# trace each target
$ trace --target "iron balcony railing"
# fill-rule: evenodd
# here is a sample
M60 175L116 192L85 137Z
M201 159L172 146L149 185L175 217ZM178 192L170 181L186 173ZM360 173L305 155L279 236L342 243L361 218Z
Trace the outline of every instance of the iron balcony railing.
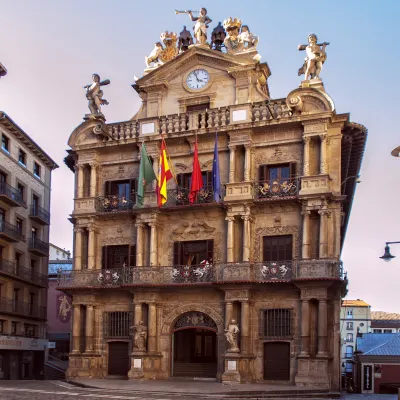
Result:
M167 201L163 207L174 206L178 206L195 205L216 203L214 196L214 191L212 187L208 186L201 189L197 193L194 197L191 204L189 196L190 194L190 188L182 187L179 186L174 189L169 189L168 192ZM225 194L224 186L222 184L220 194L222 200Z
M19 301L11 299L0 297L0 312L7 313L11 313L30 317L37 318L46 318L46 306L40 306L29 303Z
M99 212L112 212L129 210L134 207L136 202L136 198L135 194L131 194L133 195L129 199L125 196L111 195L101 196L97 197L96 206L96 210Z
M299 181L298 176L294 178L280 179L275 179L269 180L259 181L254 184L254 195L257 200L282 199L287 198L294 198L298 195L299 189Z
M287 260L289 261L264 262L250 263L252 262L222 263L215 264L203 263L198 265L150 266L116 268L58 271L58 288L100 287L143 286L150 285L192 285L217 284L247 282L282 282L303 279L330 279L341 280L338 260Z
M4 182L0 182L0 195L2 195L6 196L14 202L17 203L21 206L26 207L26 203L23 198L23 194L16 189Z
M0 234L3 234L15 240L25 240L25 237L21 231L18 227L7 222L3 220L0 220Z
M31 205L30 208L30 214L28 214L32 217L35 217L40 219L46 223L46 224L50 224L50 213L46 210L38 205Z
M47 285L47 276L44 274L38 273L30 269L24 267L8 260L0 259L0 271L27 281L29 281L41 286L46 287Z
M37 238L33 236L32 236L29 241L29 249L39 251L40 253L47 254L49 253L49 244L45 242L44 242Z

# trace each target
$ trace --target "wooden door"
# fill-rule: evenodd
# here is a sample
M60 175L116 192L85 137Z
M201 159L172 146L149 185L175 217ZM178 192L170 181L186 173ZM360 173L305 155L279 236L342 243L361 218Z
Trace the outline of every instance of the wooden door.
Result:
M270 343L264 343L264 380L290 380L290 343L280 342L272 342Z
M108 375L119 376L127 376L129 369L129 342L111 342L107 345L109 346L108 363Z

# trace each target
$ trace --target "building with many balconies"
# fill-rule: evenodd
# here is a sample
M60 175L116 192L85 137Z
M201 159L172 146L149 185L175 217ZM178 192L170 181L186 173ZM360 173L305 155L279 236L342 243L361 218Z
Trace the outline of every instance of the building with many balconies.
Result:
M43 379L44 359L44 350L47 343L46 336L47 276L49 245L51 174L58 165L7 115L0 111L0 135L1 139L0 158L0 379Z
M340 258L366 139L366 128L350 121L349 114L338 114L320 79L305 81L284 98L271 99L268 88L269 66L259 63L251 52L229 54L201 45L195 45L157 68L151 69L133 85L142 100L142 106L131 120L107 124L102 114L88 116L73 132L68 142L70 149L66 162L75 173L74 208L71 219L74 225L74 270L59 272L59 289L72 296L73 314L72 347L67 374L69 378L124 376L133 379L165 379L172 376L214 377L223 381L284 381L301 386L338 390L340 386L340 319L341 299L347 288ZM156 183L147 186L142 208L136 202L141 147L144 142L157 173L162 136L165 140L175 180L168 181L168 202L159 208L156 199ZM196 136L204 185L192 204L188 200ZM223 201L214 200L211 174L216 131L218 143L221 180L224 186ZM225 336L228 325L237 323L238 350L229 348ZM194 88L188 82L199 73L209 77L206 83ZM143 340L135 335L132 346L132 331L143 333Z

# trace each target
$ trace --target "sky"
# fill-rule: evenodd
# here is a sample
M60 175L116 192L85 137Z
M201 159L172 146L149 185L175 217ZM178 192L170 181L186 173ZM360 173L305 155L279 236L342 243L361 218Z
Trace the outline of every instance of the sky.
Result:
M131 86L134 75L141 77L145 66L144 57L150 53L160 34L166 30L179 33L185 24L190 29L192 25L187 15L175 15L174 9L198 9L204 5L213 21L209 31L229 16L241 18L260 39L258 50L272 71L269 83L272 98L283 98L301 83L297 73L305 55L297 50L297 44L306 43L308 33L315 32L320 41L329 41L328 58L321 74L326 90L333 99L338 113L350 112L352 121L365 125L369 131L366 151L342 255L342 259L349 278L349 298L365 300L376 310L400 313L400 245L392 245L391 252L398 257L387 264L380 259L386 241L400 241L399 221L400 159L390 156L391 150L400 144L399 128L397 123L400 86L398 78L400 25L398 21L400 2L396 0L374 1L368 0L282 1L260 0L247 3L240 1L186 1L86 0L0 0L0 62L8 69L8 75L0 80L0 107L61 166L53 172L51 242L67 249L72 248L72 226L67 219L73 210L73 173L63 164L69 136L88 111L84 85L90 83L92 73L99 73L102 79L111 79L111 84L104 89L105 97L111 104L102 109L108 122L129 120L140 106L140 99Z

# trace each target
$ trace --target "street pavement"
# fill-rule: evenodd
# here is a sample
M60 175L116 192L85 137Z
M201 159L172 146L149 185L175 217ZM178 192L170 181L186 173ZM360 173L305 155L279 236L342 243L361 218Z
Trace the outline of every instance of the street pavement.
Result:
M130 400L216 400L226 399L229 398L222 394L203 394L186 393L182 392L178 393L157 392L141 391L129 389L83 388L61 381L0 381L0 400L51 400L94 399L105 400L109 399ZM356 395L345 395L343 398L347 400L397 400L397 395ZM251 398L247 397L248 400L253 399L259 399L259 397ZM292 395L291 400L297 399ZM233 396L228 399L234 400Z

